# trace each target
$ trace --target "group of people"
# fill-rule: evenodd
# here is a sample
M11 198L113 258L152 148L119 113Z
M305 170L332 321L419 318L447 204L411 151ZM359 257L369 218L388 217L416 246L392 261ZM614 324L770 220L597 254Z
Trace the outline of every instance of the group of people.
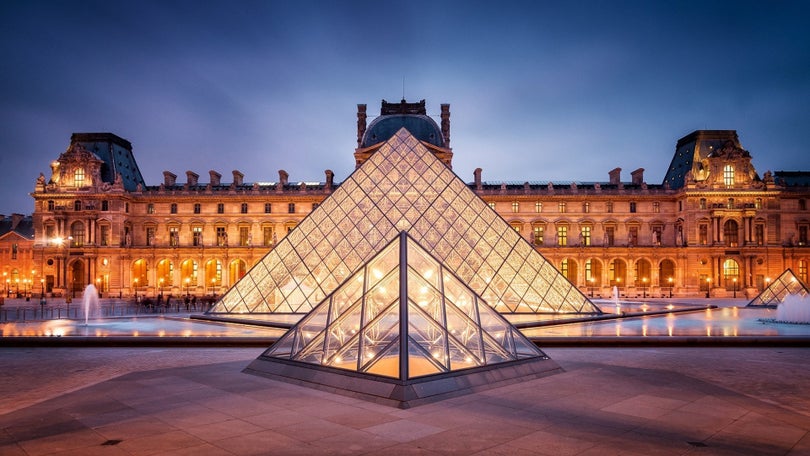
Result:
M159 310L168 310L172 308L172 305L177 305L177 310L180 310L180 301L185 305L185 311L197 310L198 300L197 295L186 295L178 302L174 301L171 294L167 295L164 301L164 297L161 292L154 301L153 298L144 296L136 296L137 303L150 310L158 311ZM217 299L213 296L212 302Z

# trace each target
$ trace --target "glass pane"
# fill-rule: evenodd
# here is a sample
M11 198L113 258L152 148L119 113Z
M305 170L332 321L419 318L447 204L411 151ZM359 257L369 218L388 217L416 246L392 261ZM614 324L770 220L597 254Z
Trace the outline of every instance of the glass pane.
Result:
M443 372L444 371L419 345L416 341L409 337L408 340L408 378L414 378Z
M400 377L399 368L399 337L396 337L385 351L376 357L371 364L367 365L364 371L368 373L387 377L398 378Z

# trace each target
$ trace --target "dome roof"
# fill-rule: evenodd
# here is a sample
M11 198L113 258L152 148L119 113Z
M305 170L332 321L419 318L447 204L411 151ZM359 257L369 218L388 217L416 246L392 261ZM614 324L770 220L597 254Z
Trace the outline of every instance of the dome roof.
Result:
M419 140L432 144L439 147L445 147L441 130L435 121L426 115L416 114L396 114L394 115L382 115L371 122L364 134L360 145L361 149L387 140L392 137L403 127Z

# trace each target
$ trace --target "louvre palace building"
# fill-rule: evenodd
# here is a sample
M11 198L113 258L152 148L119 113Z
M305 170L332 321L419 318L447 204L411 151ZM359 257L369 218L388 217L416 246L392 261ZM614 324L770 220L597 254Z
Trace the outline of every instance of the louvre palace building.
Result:
M810 171L757 172L734 130L698 130L678 140L663 182L646 183L642 168L623 176L620 168L609 171L604 182L563 182L543 180L521 183L486 181L479 167L466 185L586 296L609 297L615 286L625 297L754 296L788 268L804 281L808 280L810 212ZM25 267L4 266L6 275L34 284L33 293L43 291L57 296L80 292L91 282L107 297L167 294L222 295L341 185L329 169L319 181L290 181L286 170L249 182L238 169L225 176L213 169L203 176L189 169L183 177L165 170L163 182L146 184L141 174L129 141L110 133L74 133L66 150L51 163L49 175L41 174L34 187L33 238L14 240L32 243ZM366 105L358 105L356 163L358 167L403 127L448 167L452 167L453 151L450 146L450 106L442 103L439 123L428 116L425 102L402 102L381 104L380 115L368 121Z

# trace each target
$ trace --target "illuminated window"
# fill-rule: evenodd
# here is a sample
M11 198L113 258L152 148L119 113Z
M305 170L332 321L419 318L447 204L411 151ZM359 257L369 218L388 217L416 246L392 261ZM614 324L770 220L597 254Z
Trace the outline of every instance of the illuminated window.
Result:
M178 247L179 245L179 227L173 226L169 228L169 245L172 247Z
M558 226L557 229L557 245L562 246L566 246L567 244L567 233L568 227L566 226Z
M537 213L541 213L542 211L542 202L535 202L535 212Z
M566 202L559 202L558 205L558 212L561 213L565 213L566 211Z
M735 171L733 165L725 165L723 171L723 179L725 187L730 187L734 185L735 175Z
M569 263L568 259L563 259L561 262L560 266L560 270L561 274L567 278L569 277Z
M192 245L198 247L202 246L202 227L200 226L195 226L193 227L192 228Z
M798 271L799 279L806 283L807 283L808 279L808 261L806 260L799 260L798 265Z
M582 237L581 245L586 246L590 246L591 244L591 227L589 226L585 226L581 227L581 239Z
M739 265L735 260L731 259L726 259L723 265L723 272L725 283L727 289L731 289L735 282L735 278L739 282Z
M519 202L512 202L512 212L515 213L519 212Z
M533 228L534 244L537 245L543 245L544 239L544 226L538 225L534 225Z
M762 209L762 198L756 198L755 201L755 208L758 209Z
M85 171L83 168L79 168L74 171L74 182L77 187L83 186L84 185L85 177Z
M517 233L521 233L522 223L518 222L513 222L510 225Z

